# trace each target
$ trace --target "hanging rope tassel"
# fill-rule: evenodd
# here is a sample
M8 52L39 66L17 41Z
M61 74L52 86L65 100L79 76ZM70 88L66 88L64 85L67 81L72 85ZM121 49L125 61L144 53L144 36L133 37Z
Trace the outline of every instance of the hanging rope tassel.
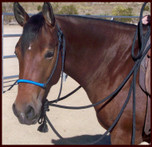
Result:
M49 107L48 100L45 101L42 111L43 110L39 119L38 122L40 125L37 130L43 133L49 132L48 131L48 129L46 117L46 111L49 111Z
M47 123L45 117L44 120L40 126L39 126L37 130L43 133L44 133L48 132L48 128Z

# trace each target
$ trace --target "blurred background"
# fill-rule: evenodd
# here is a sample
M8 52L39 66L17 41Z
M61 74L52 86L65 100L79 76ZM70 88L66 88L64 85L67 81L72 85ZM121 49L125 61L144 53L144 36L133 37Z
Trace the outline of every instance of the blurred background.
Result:
M55 14L59 14L86 15L102 15L106 16L110 15L119 16L139 16L141 7L142 7L143 2L53 2L51 3ZM25 2L21 2L21 4L28 13L32 13L33 14L41 11L43 3L41 2L33 2L29 3ZM2 12L13 13L13 3L11 2L3 2L2 5ZM114 20L120 21L123 22L134 23L139 20L138 19L126 18L115 18ZM15 21L13 16L8 16L4 19L5 24L12 23L16 22ZM149 14L150 14L151 10L151 6L150 3L148 3L145 8L144 15ZM107 19L109 18L104 18Z

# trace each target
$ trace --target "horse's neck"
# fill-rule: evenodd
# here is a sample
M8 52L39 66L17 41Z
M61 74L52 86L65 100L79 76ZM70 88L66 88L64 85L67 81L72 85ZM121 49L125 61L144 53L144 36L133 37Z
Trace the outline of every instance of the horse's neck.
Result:
M125 62L131 62L130 57L130 50L131 44L130 40L133 39L133 32L130 37L126 32L120 32L124 29L118 28L112 28L112 26L108 26L107 22L99 23L100 22L93 23L89 22L89 24L87 20L78 20L74 18L70 19L62 17L58 19L59 25L60 25L66 40L66 51L65 68L65 72L74 79L85 88L95 81L100 80L110 80L111 77L116 78L112 74L119 76L119 72L124 69ZM114 30L119 29L119 31ZM129 29L126 31L130 31Z

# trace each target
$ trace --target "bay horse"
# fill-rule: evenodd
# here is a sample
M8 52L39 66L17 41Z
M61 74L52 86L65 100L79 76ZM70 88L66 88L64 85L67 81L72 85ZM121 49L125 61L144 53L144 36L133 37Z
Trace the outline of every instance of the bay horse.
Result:
M35 81L41 83L46 83L53 69L57 57L58 41L58 24L64 35L66 43L66 47L64 71L75 80L83 87L92 103L95 103L112 93L120 84L127 75L133 66L134 62L131 56L131 48L136 28L136 25L107 20L67 15L54 15L53 10L50 3L45 2L43 6L42 12L39 13L30 17L18 2L14 3L14 14L17 21L23 28L23 32L15 48L15 52L18 58L19 64L19 79L23 79ZM57 66L51 79L45 89L35 85L27 83L18 83L18 93L12 108L20 123L29 125L37 123L40 116L43 104L51 87L59 81L61 70L61 55L60 53ZM128 92L131 82L132 77L117 95L109 101L94 107L99 122L105 129L109 128L118 114L128 94ZM119 121L110 133L111 135L111 144L131 144L132 130L132 95ZM137 99L136 108L136 121L135 144L138 144L145 140L143 130L145 118L147 97L145 93L140 88L138 79L137 78L136 87L136 95ZM138 41L137 39L135 47L138 51Z

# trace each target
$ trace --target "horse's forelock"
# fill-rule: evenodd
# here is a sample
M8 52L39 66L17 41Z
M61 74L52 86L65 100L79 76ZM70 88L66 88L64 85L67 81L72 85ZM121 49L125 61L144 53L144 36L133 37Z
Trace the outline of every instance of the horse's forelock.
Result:
M39 14L32 16L29 20L25 25L23 29L23 33L21 39L21 48L23 55L27 49L30 45L32 41L34 41L37 37L41 29L44 24L44 18L42 14L40 12Z

